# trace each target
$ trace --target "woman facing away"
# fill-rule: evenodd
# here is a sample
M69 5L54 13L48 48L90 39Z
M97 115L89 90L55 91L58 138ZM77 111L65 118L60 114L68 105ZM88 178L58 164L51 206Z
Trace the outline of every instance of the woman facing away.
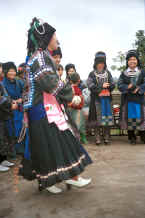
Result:
M144 119L145 111L144 103L145 83L145 72L141 67L141 66L138 54L136 50L131 50L127 52L126 61L126 67L125 71L121 73L118 83L118 89L120 90L121 94L121 113L120 120L121 128L123 129L127 129L128 131L128 138L131 144L136 144L136 132L134 131L138 130L140 134L141 138L141 139L145 144L145 117Z
M51 54L53 50L57 49L57 40L54 28L47 23L41 23L36 17L32 21L28 34L28 54L30 57L27 65L27 88L24 94L25 124L29 125L30 143L30 149L31 157L28 159L24 159L20 167L20 174L29 180L37 179L39 186L39 190L47 189L49 191L53 193L59 193L63 191L54 185L63 181L69 185L73 185L77 187L83 187L87 185L91 182L91 179L84 179L79 176L84 170L86 166L92 162L86 151L82 147L78 139L74 135L74 130L65 111L65 107L72 99L72 90L70 84L65 84L60 80L56 71L56 67L50 54Z

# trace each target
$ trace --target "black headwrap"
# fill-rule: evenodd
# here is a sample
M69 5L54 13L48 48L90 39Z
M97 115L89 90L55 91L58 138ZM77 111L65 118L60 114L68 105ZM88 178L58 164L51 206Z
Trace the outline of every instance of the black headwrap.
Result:
M141 64L139 59L139 55L137 51L135 50L130 50L127 52L126 59L126 68L128 68L128 62L131 57L135 57L136 58L138 62L137 66L140 68L141 68Z
M60 55L61 59L62 57L62 52L60 47L57 48L57 49L53 51L52 56Z
M52 27L52 26L47 23L41 23L41 21L36 18L35 17L32 21L30 29L28 31L28 41L27 45L28 51L28 56L31 56L37 49L42 48L40 49L45 50L47 47L52 37L56 30L56 29Z
M96 70L96 65L100 63L104 63L105 65L105 70L107 68L106 59L106 54L104 52L100 51L96 53L95 56L93 68Z
M16 72L17 74L17 69L15 63L13 62L5 62L7 63L3 63L2 66L3 71L5 75L9 72L10 69L14 69Z

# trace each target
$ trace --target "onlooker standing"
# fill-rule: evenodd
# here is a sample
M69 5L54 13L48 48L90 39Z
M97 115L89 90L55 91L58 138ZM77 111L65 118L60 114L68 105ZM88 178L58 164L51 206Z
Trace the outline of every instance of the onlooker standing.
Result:
M111 73L108 71L106 61L106 54L103 52L97 52L95 56L94 65L94 69L89 75L87 82L89 88L91 92L91 100L89 112L89 123L93 125L95 127L96 131L96 144L99 145L101 144L101 129L102 131L103 139L105 144L107 144L111 141L109 141L110 137L110 128L113 124L114 122L112 110L112 106L111 102L112 100L111 93L115 87Z
M18 108L17 109L13 111L13 118L8 120L7 123L8 130L9 132L9 136L15 136L17 139L19 136L22 128L23 114L22 97L23 87L22 83L20 80L16 79L16 75L17 71L16 66L13 62L8 62L4 64L3 65L3 70L5 74L3 81L4 86L8 94L11 98L18 106ZM17 143L15 146L14 152L13 155L14 159L16 157L16 153L23 153L24 151L24 144L22 143Z
M82 109L84 105L84 97L83 97L81 89L78 86L80 82L80 78L79 74L75 73L70 75L70 83L72 84L73 96L72 102L69 105L70 109L70 113L73 120L76 124L80 133L81 141L83 143L87 144L86 133L85 124L85 120Z
M12 102L12 101L8 96L5 89L4 88L1 82L0 85L0 172L4 172L9 170L9 167L15 165L7 160L7 156L8 156L12 149L13 144L13 140L11 140L8 136L6 126L6 120L10 119L11 116L12 118L12 110L16 109L17 108L17 104Z
M131 144L136 144L136 136L135 131L138 130L140 131L141 140L142 138L145 143L145 134L144 129L145 131L145 126L141 125L143 124L145 119L144 116L144 103L145 83L145 72L141 67L141 66L138 54L136 50L131 50L127 52L126 61L126 69L125 71L121 73L118 83L118 87L121 93L122 93L121 100L121 128L123 129L127 129L128 131L128 138Z
M0 81L2 81L4 77L3 69L2 68L2 63L0 63Z

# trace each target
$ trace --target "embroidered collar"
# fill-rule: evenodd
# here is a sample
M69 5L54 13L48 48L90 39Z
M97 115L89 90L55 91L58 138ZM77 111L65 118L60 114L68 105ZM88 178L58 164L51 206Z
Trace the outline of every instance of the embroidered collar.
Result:
M139 68L137 67L133 70L132 71L129 67L124 73L125 75L129 77L137 77L140 73L141 72Z
M127 69L127 72L138 72L139 71L138 67L137 67L133 70L130 68Z
M96 77L99 78L103 79L108 77L108 72L107 71L99 72L96 71L94 72Z

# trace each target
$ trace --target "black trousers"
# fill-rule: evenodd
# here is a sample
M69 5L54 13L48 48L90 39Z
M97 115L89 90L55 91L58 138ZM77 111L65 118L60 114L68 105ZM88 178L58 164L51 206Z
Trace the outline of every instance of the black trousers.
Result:
M134 130L128 130L128 140L129 140L135 139L136 141L136 137L135 132Z
M0 163L7 159L7 156L3 155L5 156L1 155L0 156Z
M141 141L145 143L145 131L139 131L139 134Z
M135 132L134 130L128 130L128 139L130 140L135 139L136 141L136 137ZM139 131L139 134L141 141L145 142L145 131Z

